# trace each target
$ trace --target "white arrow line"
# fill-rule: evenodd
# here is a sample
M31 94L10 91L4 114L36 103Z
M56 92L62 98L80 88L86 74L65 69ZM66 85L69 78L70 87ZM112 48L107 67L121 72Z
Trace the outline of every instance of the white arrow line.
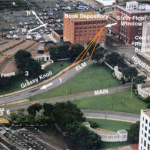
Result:
M27 32L32 32L33 31L46 25L47 25L47 23L42 25L41 25L33 29L31 29Z
M112 23L114 24L109 24L104 27L110 27L116 25L118 23Z
M42 89L46 89L47 87L52 85L54 83L50 83L50 84L45 85L42 87L40 88Z
M35 15L37 19L42 23L40 24L43 24L46 29L46 26L44 24L36 14L33 10L32 12L34 16Z

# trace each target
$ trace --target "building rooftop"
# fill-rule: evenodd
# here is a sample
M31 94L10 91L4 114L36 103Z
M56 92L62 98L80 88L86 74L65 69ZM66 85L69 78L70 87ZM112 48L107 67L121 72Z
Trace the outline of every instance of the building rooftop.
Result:
M122 9L127 12L131 14L135 14L144 13L150 13L150 5L146 4L142 4L138 3L138 8L136 9L127 9L125 5L119 6L118 4L117 7ZM132 4L131 1L130 3Z
M50 42L46 42L45 45L46 46L57 46L57 47L65 45L70 45L72 43L68 41L62 41L58 42L48 41Z
M98 2L104 5L104 6L108 6L112 5L117 1L115 0L95 0Z
M143 112L149 116L150 118L150 110L144 110Z
M59 35L63 35L63 30L52 30L55 32Z
M92 11L88 12L75 12L77 13L73 12L65 13L71 15L72 17L71 19L75 22L78 21L84 21L99 20L106 20L106 17L108 16L100 14L96 12L90 12ZM73 18L73 16L77 16L75 17Z

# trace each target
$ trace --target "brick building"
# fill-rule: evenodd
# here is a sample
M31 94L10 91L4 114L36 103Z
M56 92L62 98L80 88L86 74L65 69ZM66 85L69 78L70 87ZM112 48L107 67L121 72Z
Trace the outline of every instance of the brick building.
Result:
M100 30L103 27L107 24L107 21L106 16L101 15L96 13L97 12L87 12L69 13L65 13L64 11L63 18L63 40L65 41L69 41L73 44L77 43L81 43L82 45L86 46L88 41L91 41L94 37ZM104 47L106 40L106 29L105 27L100 38L99 39L98 43L100 43L102 47L103 45ZM100 16L96 18L92 18L86 19L88 18L83 18L80 16ZM73 17L77 16L76 18L66 17L68 15L69 15Z
M143 21L148 21L150 17L150 5L146 4L141 4L135 1L131 2L126 2L126 6L117 6L117 18L116 33L119 39L124 42L130 44L135 42L135 36L142 36L142 31Z
M112 12L108 14L108 21L107 19L108 23L108 24L112 24L117 23L117 12ZM113 26L108 28L107 28L109 33L116 35L116 25Z

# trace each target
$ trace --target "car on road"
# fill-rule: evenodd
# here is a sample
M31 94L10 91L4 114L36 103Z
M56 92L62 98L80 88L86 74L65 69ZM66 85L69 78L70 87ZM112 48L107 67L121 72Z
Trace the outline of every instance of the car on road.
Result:
M141 70L143 73L145 71L142 67Z

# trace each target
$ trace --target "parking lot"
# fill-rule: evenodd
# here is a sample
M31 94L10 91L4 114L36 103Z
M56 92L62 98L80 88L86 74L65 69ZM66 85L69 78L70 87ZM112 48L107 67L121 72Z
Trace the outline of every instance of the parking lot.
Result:
M51 0L46 0L40 1L42 0L36 0L36 4L35 5L35 0L28 0L28 4L32 6L30 10L14 11L9 11L1 12L0 15L0 28L1 35L3 34L4 36L7 35L7 38L15 38L19 36L19 37L23 38L26 37L21 35L27 35L27 31L30 31L35 32L41 35L46 35L51 34L51 30L62 30L63 28L63 12L75 12L92 11L96 11L94 10L98 7L100 8L102 6L93 0L92 3L87 3L82 1L79 3L75 0L64 1L60 0L59 1ZM46 27L44 27L37 28L43 24L46 24ZM85 7L79 10L79 5ZM23 28L28 30L22 30ZM41 40L41 42L46 42L42 40ZM18 36L13 36L16 35Z

